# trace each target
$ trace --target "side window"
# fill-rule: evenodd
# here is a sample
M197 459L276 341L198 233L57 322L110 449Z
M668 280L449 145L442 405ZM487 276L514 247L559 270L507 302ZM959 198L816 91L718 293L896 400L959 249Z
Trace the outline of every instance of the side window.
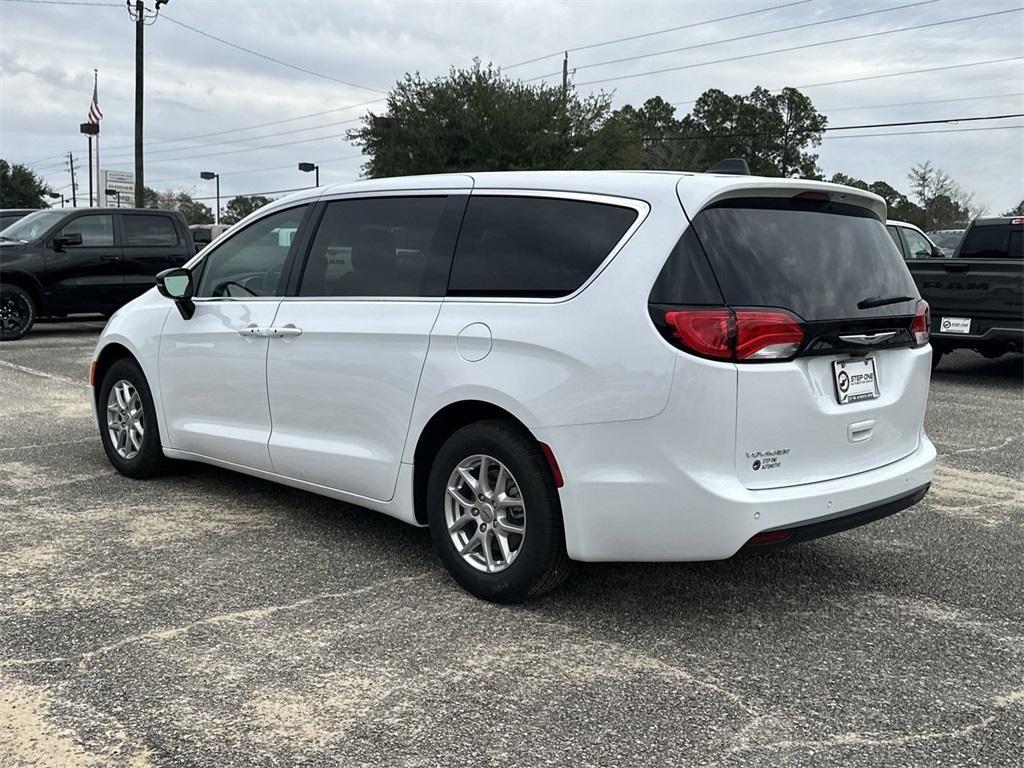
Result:
M109 214L92 214L76 217L61 229L60 236L76 233L81 234L83 247L96 247L113 246L114 242L113 225L113 216Z
M296 232L306 211L307 205L276 212L253 223L219 246L203 260L202 271L196 295L201 298L220 297L245 298L283 295L279 289L286 261Z
M440 196L384 197L336 201L327 204L304 269L299 288L299 296L336 297L372 296L381 297L437 296L443 295L464 198Z
M903 246L901 242L897 227L891 225L887 225L886 230L890 237L893 241L901 255L904 255Z
M178 234L171 217L159 215L128 214L123 216L123 221L127 246L168 246L172 247L178 245Z
M925 259L932 257L932 247L930 242L918 232L904 226L901 230L906 243L907 254L907 258L914 259Z
M631 208L576 200L533 197L479 195L470 198L457 247L448 288L449 295L556 297L570 294L581 286L605 259L637 218L637 212Z
M651 291L649 302L657 304L686 305L723 305L724 301L703 249L693 227L688 227L668 257Z

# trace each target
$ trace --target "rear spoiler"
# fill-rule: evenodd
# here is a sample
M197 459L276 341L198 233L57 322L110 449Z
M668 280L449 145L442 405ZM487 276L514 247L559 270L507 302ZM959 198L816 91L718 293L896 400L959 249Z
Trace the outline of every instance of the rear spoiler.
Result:
M865 208L884 224L886 220L886 204L883 198L865 190L826 182L751 176L728 176L704 174L682 175L677 183L677 194L686 215L691 219L701 210L714 202L737 197L782 197L791 198L801 194L814 193L825 196L832 201Z

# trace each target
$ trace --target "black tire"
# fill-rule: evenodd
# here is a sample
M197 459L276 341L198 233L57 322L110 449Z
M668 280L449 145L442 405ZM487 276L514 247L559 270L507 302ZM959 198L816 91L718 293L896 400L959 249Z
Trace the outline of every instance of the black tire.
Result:
M504 421L484 421L469 425L455 432L442 446L431 466L427 490L427 514L434 547L442 563L457 583L473 595L492 602L515 603L544 594L560 585L568 575L571 563L566 552L563 521L559 498L551 470L535 439L519 425ZM445 517L445 502L449 478L462 461L478 454L492 457L506 466L518 486L524 503L526 528L516 556L504 570L493 574L478 570L463 559L448 533Z
M10 341L20 339L30 330L35 321L37 312L34 301L28 292L18 286L9 284L0 284L0 341Z
M100 386L97 402L97 413L103 447L111 464L122 474L131 478L144 479L156 476L167 468L168 461L163 453L152 397L145 376L136 362L128 357L114 362L104 376ZM137 392L142 403L142 418L143 436L137 453L129 459L121 456L114 445L107 423L108 400L113 386L122 381L128 382Z
M936 370L944 354L944 350L937 348L933 346L932 351L931 368L932 372Z

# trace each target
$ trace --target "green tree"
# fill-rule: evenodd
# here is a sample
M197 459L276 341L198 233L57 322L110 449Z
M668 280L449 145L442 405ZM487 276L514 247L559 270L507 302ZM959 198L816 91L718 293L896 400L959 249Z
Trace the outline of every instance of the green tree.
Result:
M775 94L759 86L748 95L728 95L717 89L706 90L698 99L691 113L681 121L681 142L692 142L687 159L691 169L702 170L724 158L733 157L745 158L754 175L821 178L816 155L809 150L819 144L828 119L815 109L810 99L796 89L786 88Z
M965 191L950 175L926 161L912 167L908 175L912 191L923 209L924 223L919 226L927 230L944 229L963 227L974 217L984 214L986 207L973 204L973 194Z
M236 223L251 213L271 202L271 198L260 195L254 195L250 196L237 196L228 201L223 210L220 221L225 224L232 224Z
M581 98L571 88L564 94L561 88L540 83L528 84L502 76L499 70L476 61L470 69L451 69L447 75L430 80L409 73L388 92L385 117L371 113L363 118L361 127L350 132L349 138L361 146L368 159L362 170L370 177L468 170L508 170L618 167L629 133L614 126L602 131L610 116L610 95L602 93Z
M180 211L189 225L214 223L214 216L212 209L203 203L195 200L186 192L167 190L161 192L145 187L144 192L145 207L166 210Z
M1015 207L1003 213L1003 215L1008 217L1013 216L1024 216L1024 198Z
M41 208L48 207L50 203L48 195L53 190L44 183L42 179L26 166L18 164L12 165L0 158L0 208Z

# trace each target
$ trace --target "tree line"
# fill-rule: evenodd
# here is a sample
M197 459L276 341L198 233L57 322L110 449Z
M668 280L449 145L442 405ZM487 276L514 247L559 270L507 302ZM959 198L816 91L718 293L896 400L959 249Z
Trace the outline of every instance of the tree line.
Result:
M827 127L827 117L817 110L808 96L791 87L775 93L758 86L748 94L728 94L718 89L707 89L681 117L675 106L656 95L638 106L628 105L612 110L612 95L604 92L582 96L573 89L506 78L498 68L475 61L473 66L430 79L409 73L389 91L384 114L368 113L348 136L365 154L364 176L373 177L468 171L624 169L702 171L728 156L746 159L753 175L824 179L815 151ZM959 227L988 211L952 178L927 160L914 166L908 176L905 194L885 180L867 181L835 172L828 180L872 191L887 200L890 218L910 222L928 230ZM29 168L0 161L0 207L46 207L50 190ZM179 210L190 224L213 223L214 210L185 192L145 188L145 207ZM259 195L234 197L221 209L221 223L233 223L271 200ZM1024 215L1023 201L1005 215Z

